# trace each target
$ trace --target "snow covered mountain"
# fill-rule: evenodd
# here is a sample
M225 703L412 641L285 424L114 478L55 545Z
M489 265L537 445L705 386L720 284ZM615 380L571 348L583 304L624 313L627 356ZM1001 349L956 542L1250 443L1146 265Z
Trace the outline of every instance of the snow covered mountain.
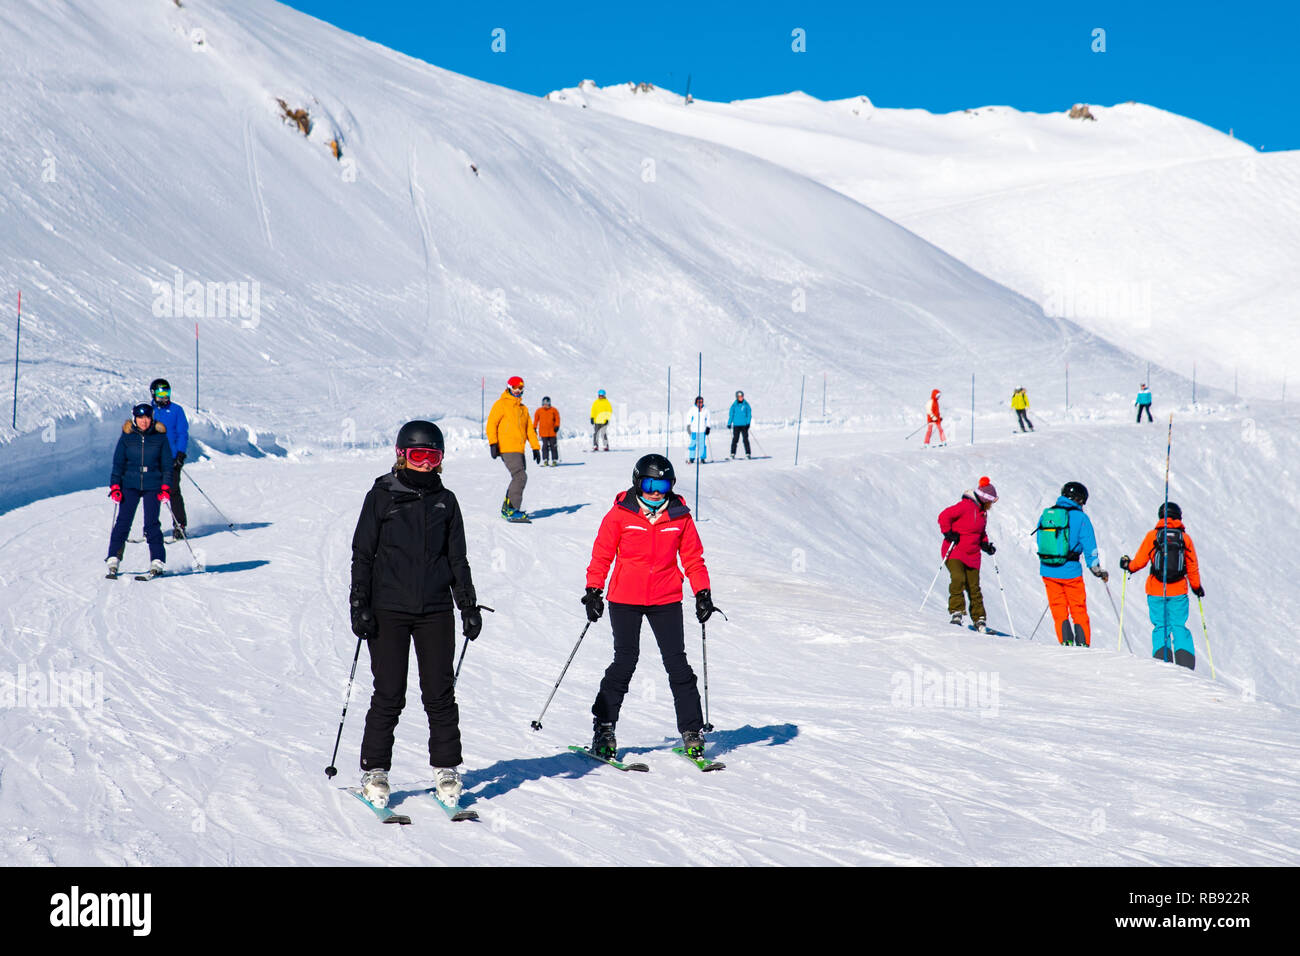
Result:
M1277 399L1288 367L1300 356L1291 333L1300 307L1300 288L1291 265L1300 257L1300 152L1266 153L1194 121L1138 102L1040 115L992 105L939 116L922 110L876 108L865 96L826 103L801 93L728 103L692 102L668 91L623 84L602 88L586 83L550 94L551 100L741 149L822 182L900 223L982 273L1034 300L1050 315L1066 317L1120 345L1190 377L1196 361L1198 378L1231 390L1238 372L1241 393Z
M502 90L399 55L271 2L16 1L0 6L0 298L24 292L18 427L0 433L0 851L13 864L1010 864L1296 864L1300 845L1300 683L1285 625L1300 615L1284 556L1300 494L1300 440L1286 408L1203 391L1194 409L1185 379L1162 371L1156 417L1175 412L1172 483L1202 558L1212 653L1198 629L1195 673L1151 661L1140 580L1128 582L1123 636L1111 606L1121 587L1089 583L1095 647L1066 651L1033 627L1045 604L1028 533L1065 479L1087 482L1107 568L1137 545L1163 495L1167 428L1131 422L1132 391L1147 361L1056 317L836 188L744 149ZM365 490L386 467L398 422L435 417L450 437L445 479L462 503L479 599L494 607L459 679L467 796L483 823L451 826L427 798L423 718L414 681L399 732L393 778L413 828L383 827L337 786L353 782L369 675L362 660L332 784L324 778L354 649L346 608L350 537ZM695 395L698 353L704 352L704 391L718 412L740 386L755 406L757 459L684 469L678 489L697 510L716 599L731 619L708 625L712 747L729 769L704 777L671 753L670 691L648 644L619 727L620 744L652 767L631 779L563 751L590 734L590 700L610 654L608 624L593 627L547 714L544 733L528 730L584 623L578 598L595 528L639 453L683 444L665 401L669 366L676 417ZM169 547L170 576L148 583L101 579L110 506L103 486L123 407L161 373L190 406L195 321L203 360L190 473L236 527L187 485L194 548ZM984 589L994 623L1020 638L983 637L948 625L935 595L917 612L940 553L934 516L986 473L1001 489ZM496 518L506 474L479 437L480 381L490 402L516 372L566 416L561 469L532 470L524 504L539 520L522 528ZM599 386L615 400L615 452L584 456L586 407ZM931 388L943 388L950 445L923 453L912 431ZM1007 396L1027 384L1038 431L1013 435ZM804 430L792 427L805 375Z

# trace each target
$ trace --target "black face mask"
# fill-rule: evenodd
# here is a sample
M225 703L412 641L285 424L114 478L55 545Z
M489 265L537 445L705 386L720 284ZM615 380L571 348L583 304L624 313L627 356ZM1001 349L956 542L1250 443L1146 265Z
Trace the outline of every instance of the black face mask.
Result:
M440 476L436 471L420 472L408 467L397 469L397 478L404 484L416 490L430 490L441 486Z

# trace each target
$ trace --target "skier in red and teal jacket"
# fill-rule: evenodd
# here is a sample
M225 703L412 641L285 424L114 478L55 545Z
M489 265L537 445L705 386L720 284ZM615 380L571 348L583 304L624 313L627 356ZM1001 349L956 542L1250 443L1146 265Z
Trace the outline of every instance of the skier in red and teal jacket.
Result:
M696 677L685 654L681 582L687 578L695 594L697 620L704 624L715 610L701 541L687 504L673 490L676 474L668 458L652 453L639 459L633 470L633 486L620 494L600 524L586 575L586 590L582 599L590 622L597 622L604 612L603 590L609 575L608 599L614 642L614 659L605 672L593 708L593 753L612 758L617 750L614 728L638 661L642 619L648 620L657 641L673 695L678 729L688 754L698 757L704 752L703 715Z

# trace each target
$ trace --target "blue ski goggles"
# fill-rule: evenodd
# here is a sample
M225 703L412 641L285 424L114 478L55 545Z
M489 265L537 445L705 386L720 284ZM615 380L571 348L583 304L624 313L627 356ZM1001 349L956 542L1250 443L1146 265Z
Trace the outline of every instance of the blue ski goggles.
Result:
M653 493L668 494L672 487L672 482L666 479L645 477L640 480L640 489L641 493L646 494Z

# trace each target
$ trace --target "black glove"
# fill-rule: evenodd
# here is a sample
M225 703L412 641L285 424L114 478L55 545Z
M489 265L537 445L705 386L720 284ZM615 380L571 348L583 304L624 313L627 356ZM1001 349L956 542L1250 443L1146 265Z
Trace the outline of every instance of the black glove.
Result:
M581 603L585 605L589 622L595 623L602 617L604 610L604 602L602 596L602 589L593 587L587 587L584 595L581 599Z
M468 640L473 641L478 637L482 629L482 617L480 612L477 607L468 607L461 611L462 617L463 634Z
M595 425L594 417L589 419L590 424Z
M179 452L175 457L175 464L182 465L185 461L187 456L185 452Z
M995 547L990 541L986 541L981 544L981 549L987 554L994 555L996 551Z
M706 437L711 431L711 427L706 426L705 433Z
M702 589L696 595L696 612L697 620L702 624L708 620L715 610L711 597L711 593L710 589Z
M1127 555L1123 555L1118 562L1121 569L1127 572L1129 569L1131 558Z
M1194 595L1201 599L1204 596L1205 592L1203 587L1199 586L1192 588Z
M541 460L540 451L539 449L533 449L532 453L535 464L540 464Z
M944 540L953 546L960 542L960 534L955 531L949 531L944 534Z
M1095 566L1090 569L1095 576L1101 579L1104 583L1108 583L1108 579L1109 577L1108 572L1099 566Z
M377 633L377 624L370 606L370 596L354 588L350 597L351 619L351 629L358 638L369 640L375 637Z
M491 443L490 446L490 455L492 459L496 459L500 456L499 445L496 443Z

